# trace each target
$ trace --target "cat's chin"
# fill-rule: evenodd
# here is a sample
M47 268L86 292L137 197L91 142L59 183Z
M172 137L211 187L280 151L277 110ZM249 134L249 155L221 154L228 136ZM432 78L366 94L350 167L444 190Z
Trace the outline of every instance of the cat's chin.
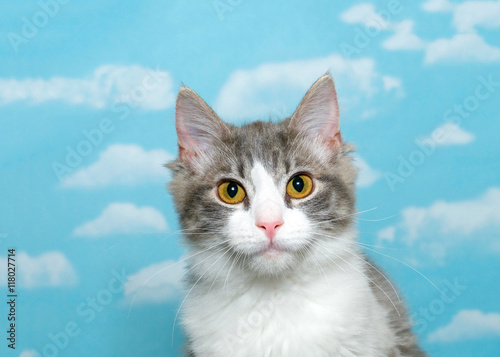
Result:
M258 253L253 255L249 262L250 269L256 272L261 275L276 275L284 272L290 269L293 265L294 260L293 253L289 251L272 247L270 247Z

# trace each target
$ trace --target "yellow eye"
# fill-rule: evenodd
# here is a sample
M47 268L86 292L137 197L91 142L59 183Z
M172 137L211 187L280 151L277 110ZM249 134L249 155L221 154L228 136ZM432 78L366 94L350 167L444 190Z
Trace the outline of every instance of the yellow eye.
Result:
M293 177L289 182L286 189L287 193L290 197L298 199L303 198L307 196L311 193L313 186L312 180L309 176L304 174L300 174Z
M218 194L221 200L225 202L230 204L234 204L242 202L246 197L246 193L244 189L240 185L234 181L227 181L220 184L218 188Z

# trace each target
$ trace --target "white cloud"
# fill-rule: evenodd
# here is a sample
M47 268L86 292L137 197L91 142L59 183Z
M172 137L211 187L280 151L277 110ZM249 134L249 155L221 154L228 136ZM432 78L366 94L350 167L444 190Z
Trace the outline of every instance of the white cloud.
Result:
M410 20L405 20L400 22L393 25L392 28L394 30L394 34L382 43L382 47L383 47L389 50L409 50L422 49L426 47L426 43L413 33L414 22Z
M426 47L425 63L429 63L453 61L454 62L492 62L500 60L500 48L489 45L480 35L476 33L476 27L496 28L500 26L500 0L496 1L468 1L458 4L454 4L444 0L431 0L423 4L424 10L433 12L440 11L451 12L453 15L453 24L458 33L451 38L441 38L429 43Z
M453 22L458 31L463 32L470 32L477 26L491 28L500 27L500 1L467 1L455 6L454 11Z
M365 160L360 157L356 155L354 157L354 161L355 165L359 168L359 174L358 178L357 183L359 187L366 187L370 186L383 176L381 172L370 167Z
M431 141L437 146L441 146L462 145L470 143L475 140L475 136L471 133L466 131L455 124L450 122L442 125L437 128L428 136L420 139L422 141Z
M342 108L354 108L364 103L376 93L384 90L381 77L375 69L375 61L370 58L348 60L337 54L333 54L326 57L307 60L302 60L280 63L264 64L252 70L238 70L232 73L222 88L216 101L214 108L225 119L237 119L267 116L277 108L289 108L284 112L289 112L291 105L296 106L302 97L315 80L328 71L332 73L340 96L339 101Z
M427 11L430 12L446 12L450 11L454 8L453 4L446 0L429 0L422 4L422 8Z
M377 236L379 240L379 242L387 241L389 242L393 242L395 237L396 229L396 227L394 226L389 226L381 230L377 233Z
M141 234L166 232L168 229L167 223L161 213L152 207L137 207L131 203L112 203L103 210L100 216L95 219L85 223L75 229L73 233L74 236L95 237L105 236L119 234Z
M348 10L341 14L341 18L344 22L352 24L361 24L368 28L376 28L383 31L391 31L395 33L383 42L381 46L389 50L408 50L425 49L426 43L413 33L414 22L410 20L404 20L399 23L384 19L380 14L376 12L374 5L369 3L363 3L349 8Z
M470 32L474 31L475 27L480 26L490 28L500 27L500 1L467 1L460 3L452 3L446 0L429 0L422 5L423 9L429 12L452 12L453 16L453 23L456 29L460 32Z
M125 103L133 107L139 107L149 110L158 110L170 107L174 104L175 96L173 89L173 82L169 73L165 71L148 69L137 65L127 66L106 65L96 68L93 74L85 78L53 77L49 79L31 78L19 80L15 79L0 79L0 106L17 101L26 101L33 105L56 100L75 105L86 105L97 108L103 108L116 102Z
M66 188L87 188L104 187L114 185L134 185L146 182L165 181L168 179L168 171L163 165L174 158L173 156L161 149L146 151L140 146L132 144L116 144L108 147L105 151L100 154L98 159L94 164L63 177L61 185Z
M457 236L466 236L483 228L500 226L500 188L489 188L482 196L472 200L455 202L437 201L428 207L409 207L403 210L402 215L403 219L399 227L406 232L407 242L412 243L418 239L421 234L430 229L436 228L442 233L454 235L454 241L458 241Z
M185 265L181 262L177 262L169 260L149 266L132 275L128 278L124 288L125 299L131 303L160 302L168 301L176 298L179 294L182 288L182 284L181 277L185 271Z
M38 357L40 356L38 352L34 350L25 350L20 353L19 357Z
M380 29L386 28L390 23L387 21L377 13L373 4L369 3L361 3L353 6L341 14L340 17L344 22L352 24L361 24L368 27L372 27Z
M16 259L17 277L19 286L30 289L32 288L45 287L71 286L76 284L77 280L76 274L71 264L62 253L55 251L46 252L36 257L31 257L26 253L22 251L16 254ZM7 266L8 262L7 258L0 257L0 285L6 285L7 281Z
M449 39L442 38L434 41L428 44L425 49L425 62L429 64L440 62L492 62L500 60L500 48L494 47L486 43L482 37L475 33L460 33Z
M430 12L451 12L453 16L453 24L458 33L450 38L439 38L427 41L416 35L413 30L414 22L410 20L404 20L398 23L384 20L376 10L374 4L364 3L351 7L341 15L341 19L345 22L353 24L362 24L366 27L375 27L384 31L392 31L393 35L382 42L382 47L388 50L420 50L425 52L425 63L430 64L441 62L481 62L485 63L500 61L500 49L489 44L476 32L476 27L496 28L500 27L500 1L467 1L456 5L446 0L430 0L421 5L424 10Z
M400 97L404 97L404 93L402 83L400 79L390 76L382 76L382 80L384 88L384 90L388 92L392 90L394 90L397 96Z
M378 232L377 236L380 243L385 241L394 245L410 247L408 259L421 262L428 262L434 265L443 265L450 254L458 253L470 247L475 250L481 250L483 254L498 254L500 250L498 231L500 227L500 188L494 186L478 197L468 200L451 202L439 200L427 207L410 206L402 210L399 223L388 226Z
M490 45L475 31L478 26L489 28L493 28L500 27L500 0L496 1L468 1L458 4L454 4L444 0L430 0L422 5L423 9L430 12L451 12L453 15L453 24L458 33L451 38L441 38L431 42L425 47L425 62L429 64L439 62L492 62L500 60L500 48L495 47Z
M467 340L491 337L500 337L500 313L484 313L478 310L462 310L457 313L449 324L436 330L429 335L428 339L430 342L447 343L459 342Z

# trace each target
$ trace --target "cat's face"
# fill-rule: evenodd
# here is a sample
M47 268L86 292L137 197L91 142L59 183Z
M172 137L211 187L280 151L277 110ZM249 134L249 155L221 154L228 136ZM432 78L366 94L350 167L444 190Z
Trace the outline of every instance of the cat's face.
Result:
M197 262L208 271L241 269L263 275L278 275L298 267L317 264L331 255L330 249L340 249L346 242L345 233L352 229L352 214L354 210L354 186L356 171L349 156L349 145L342 143L339 130L337 101L332 78L328 75L319 79L308 92L292 117L278 123L256 122L240 127L223 123L201 98L188 88L182 88L177 101L176 124L179 141L179 158L169 166L174 174L170 189L174 196L182 227L194 254L204 257Z

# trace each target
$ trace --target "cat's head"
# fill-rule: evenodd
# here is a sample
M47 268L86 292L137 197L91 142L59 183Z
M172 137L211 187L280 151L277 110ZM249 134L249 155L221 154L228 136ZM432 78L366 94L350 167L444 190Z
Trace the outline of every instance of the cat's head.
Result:
M256 121L240 127L224 123L206 103L191 89L184 87L179 92L176 108L176 125L179 147L179 157L169 165L173 172L170 190L174 197L184 234L192 250L190 254L199 254L206 262L198 262L209 270L236 268L263 275L276 275L292 271L299 266L313 266L326 256L331 259L330 249L335 249L339 255L344 253L340 250L351 242L349 234L353 229L353 214L355 207L355 190L356 170L349 155L352 146L342 141L339 124L339 110L334 82L328 73L318 79L309 90L292 116L278 123Z

